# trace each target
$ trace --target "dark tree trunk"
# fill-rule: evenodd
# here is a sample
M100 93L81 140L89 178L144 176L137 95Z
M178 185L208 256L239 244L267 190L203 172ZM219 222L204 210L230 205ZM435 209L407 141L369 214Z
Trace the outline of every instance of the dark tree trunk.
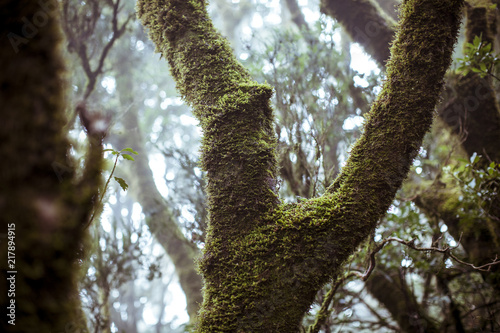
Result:
M2 331L29 332L59 332L84 328L76 283L79 269L78 259L82 257L85 230L95 205L101 179L102 141L103 133L95 130L90 120L87 128L90 145L82 178L77 178L68 154L70 145L63 128L66 123L64 97L64 67L60 45L62 39L58 20L59 14L57 1L44 0L40 1L29 0L9 1L0 1L0 20L3 25L0 53L2 68L0 72L0 108L2 115L0 126L0 139L4 162L0 168L0 208L2 212L1 233L10 235L10 239L2 239L1 256L1 276L0 283L2 292L15 289L15 295L2 295L0 303L4 314L9 304L15 304L15 310L9 312L15 314L15 326L5 322L14 318L2 316ZM79 109L85 118L87 112L82 105ZM14 277L7 285L6 277ZM7 261L9 255L14 261Z

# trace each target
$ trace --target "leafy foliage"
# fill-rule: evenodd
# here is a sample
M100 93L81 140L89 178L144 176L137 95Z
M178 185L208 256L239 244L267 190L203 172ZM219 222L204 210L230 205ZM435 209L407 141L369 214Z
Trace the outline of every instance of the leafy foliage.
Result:
M500 164L493 161L488 164L483 163L484 158L475 153L467 162L454 168L449 167L444 170L453 176L461 190L461 194L458 199L462 204L458 213L460 214L462 227L466 230L474 229L475 224L479 221L483 220L490 224L495 217L490 214L490 209L500 190Z
M495 70L500 63L500 58L497 54L493 54L492 45L491 43L487 43L483 41L481 36L476 36L473 41L473 43L466 43L464 54L464 58L457 59L459 62L459 66L457 70L464 75L466 75L470 72L477 73L482 78L489 75L499 80L494 74Z

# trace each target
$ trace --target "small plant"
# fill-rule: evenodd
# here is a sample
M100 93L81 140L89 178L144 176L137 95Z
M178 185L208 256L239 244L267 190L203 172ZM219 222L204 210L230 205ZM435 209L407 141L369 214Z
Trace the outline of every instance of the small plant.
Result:
M470 158L470 163L468 163L459 167L452 174L459 182L465 195L462 199L475 200L478 205L486 201L492 201L500 187L499 178L500 180L500 164L493 162L489 163L486 167L478 167L483 161L481 156L474 153Z
M457 199L463 204L458 213L460 217L461 225L464 229L478 231L477 226L480 221L485 221L490 230L494 230L493 225L494 216L490 215L490 210L500 189L500 164L493 162L488 164L484 162L484 158L474 153L466 163L455 169L447 168L444 170L455 179L461 190L461 194Z
M500 62L500 57L496 54L492 54L492 44L482 41L482 36L476 36L473 41L473 43L466 43L464 58L458 59L459 65L457 71L463 75L466 75L470 72L477 73L482 78L489 75L500 81L498 77L493 74L495 68Z
M112 149L105 149L104 152L109 151L111 152L111 154L116 156L115 162L113 168L103 191L101 198L101 201L106 191L108 185L113 175L117 165L118 160L120 156L124 158L126 160L135 161L135 160L132 155L126 153L129 152L135 155L138 155L138 152L135 151L131 148L125 148L120 151L119 151ZM128 185L124 179L118 177L114 177L114 178L118 183L123 190L125 191L128 189Z
M125 148L119 151L114 149L105 149L104 152L110 151L112 155L116 156L114 164L111 172L108 178L101 195L98 203L96 207L100 207L102 203L105 194L112 178L112 176L124 191L128 190L128 185L124 179L119 177L113 177L120 156L126 160L135 161L132 155L128 154L129 153L136 155L139 153L130 148ZM94 211L88 223L88 227L91 224L96 214L96 211Z

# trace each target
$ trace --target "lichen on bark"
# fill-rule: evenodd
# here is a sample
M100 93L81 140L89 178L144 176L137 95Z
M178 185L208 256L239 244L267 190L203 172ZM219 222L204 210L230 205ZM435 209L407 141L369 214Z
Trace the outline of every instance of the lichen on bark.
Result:
M371 110L362 136L353 149L345 167L335 182L322 197L291 204L281 204L275 192L276 174L275 141L272 130L273 115L269 103L272 91L269 86L253 82L244 68L237 62L227 43L213 28L205 8L207 1L191 0L142 0L138 2L139 14L158 50L168 61L179 90L199 120L204 133L202 153L203 166L207 172L210 219L207 241L198 267L205 280L204 297L198 325L198 332L292 332L298 330L302 317L308 310L318 289L341 273L341 265L374 228L391 203L397 190L401 185L431 123L445 73L449 65L460 22L461 0L407 0L402 7L400 24L387 66L387 78L381 93Z

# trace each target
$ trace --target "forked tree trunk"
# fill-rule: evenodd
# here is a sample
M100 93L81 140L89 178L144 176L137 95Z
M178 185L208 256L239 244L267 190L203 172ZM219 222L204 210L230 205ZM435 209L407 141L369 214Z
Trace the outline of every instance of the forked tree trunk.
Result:
M387 67L387 78L381 93L371 110L363 135L352 150L351 155L338 178L323 196L294 204L281 204L275 190L276 178L275 139L273 132L273 115L269 100L273 91L270 86L252 81L247 72L236 60L228 44L214 29L206 11L206 2L199 0L140 0L139 15L160 52L167 58L180 92L193 107L204 131L202 162L207 173L210 220L207 241L199 266L205 280L204 300L200 314L198 332L293 332L298 330L302 317L308 310L318 289L324 284L341 273L342 264L375 227L377 222L385 213L407 173L433 118L433 112L441 90L444 74L449 66L460 20L461 0L409 0L404 3L400 25Z

